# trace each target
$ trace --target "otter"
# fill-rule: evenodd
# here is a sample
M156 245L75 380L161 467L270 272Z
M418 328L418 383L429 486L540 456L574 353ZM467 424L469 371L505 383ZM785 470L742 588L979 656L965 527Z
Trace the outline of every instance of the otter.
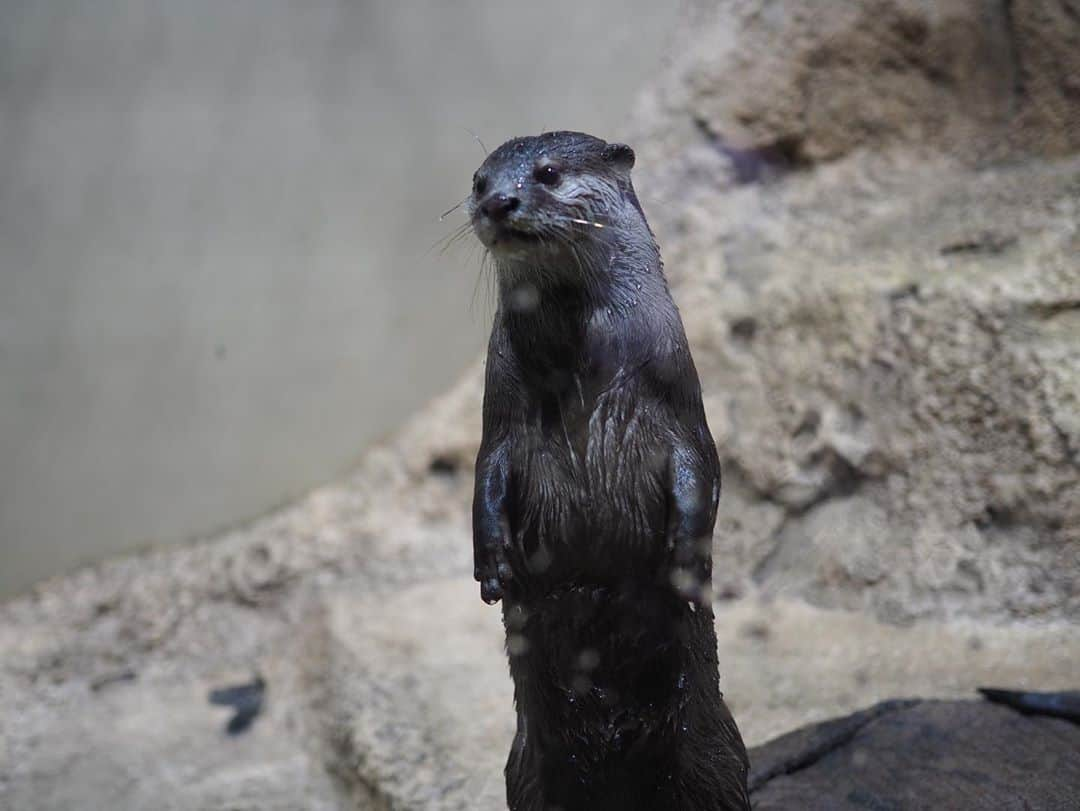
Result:
M488 155L474 177L466 209L473 229L493 260L499 297L486 360L482 442L476 464L473 516L475 576L485 603L501 601L518 725L505 770L508 806L513 811L632 811L748 809L747 756L738 729L719 691L717 647L710 597L712 535L720 489L719 458L705 418L700 385L678 311L669 293L658 247L630 180L636 156L630 146L566 130L510 140Z

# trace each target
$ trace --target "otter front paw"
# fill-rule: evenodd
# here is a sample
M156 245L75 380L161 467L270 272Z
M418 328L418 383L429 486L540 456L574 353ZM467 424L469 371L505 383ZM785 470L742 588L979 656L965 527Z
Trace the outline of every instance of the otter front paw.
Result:
M507 510L509 483L509 470L506 449L498 446L489 453L482 452L478 459L473 508L474 578L480 583L482 600L489 605L498 602L504 595L508 582L513 578L507 555L510 538L510 522Z
M503 588L497 577L486 578L480 581L481 589L481 598L487 605L492 605L498 602L503 596Z
M474 570L474 577L480 584L482 601L490 605L497 603L504 595L507 585L513 578L512 571L502 545L497 545L486 553L483 560L477 560Z

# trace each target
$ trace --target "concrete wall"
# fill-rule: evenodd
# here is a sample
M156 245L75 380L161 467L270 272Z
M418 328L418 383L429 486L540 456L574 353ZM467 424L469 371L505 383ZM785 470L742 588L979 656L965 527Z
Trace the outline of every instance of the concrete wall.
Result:
M482 154L469 129L491 146L512 135L565 127L615 136L639 84L657 68L678 10L643 0L580 2L290 2L286 0L0 0L0 595L86 561L148 545L187 539L249 518L347 469L364 447L451 380L481 346L490 310L471 303L479 263L468 249L444 257L430 247L463 219L437 217L464 195Z

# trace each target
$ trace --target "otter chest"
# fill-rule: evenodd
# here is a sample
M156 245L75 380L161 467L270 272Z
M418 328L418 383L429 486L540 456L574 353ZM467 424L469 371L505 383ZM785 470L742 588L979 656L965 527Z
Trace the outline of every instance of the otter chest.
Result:
M620 554L635 558L650 556L662 547L666 510L662 490L667 463L667 445L656 405L638 396L630 387L613 387L590 397L577 385L564 397L541 398L519 436L512 463L516 494L518 525L512 529L525 554L564 561L567 555L578 565L611 565L611 559L602 560L617 544Z

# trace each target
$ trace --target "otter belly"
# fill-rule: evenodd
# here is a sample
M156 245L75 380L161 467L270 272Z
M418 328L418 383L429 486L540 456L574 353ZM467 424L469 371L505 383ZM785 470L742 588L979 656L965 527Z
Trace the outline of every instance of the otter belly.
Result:
M702 695L707 693L710 703L720 704L719 692L693 653L715 645L711 624L701 622L668 587L625 583L614 586L577 585L556 590L543 599L507 605L505 616L510 643L510 665L516 687L521 753L543 753L541 760L530 767L540 773L547 803L569 808L619 809L625 811L678 807L662 800L666 792L674 791L682 770L680 735L693 724L698 735L708 731L695 720Z

